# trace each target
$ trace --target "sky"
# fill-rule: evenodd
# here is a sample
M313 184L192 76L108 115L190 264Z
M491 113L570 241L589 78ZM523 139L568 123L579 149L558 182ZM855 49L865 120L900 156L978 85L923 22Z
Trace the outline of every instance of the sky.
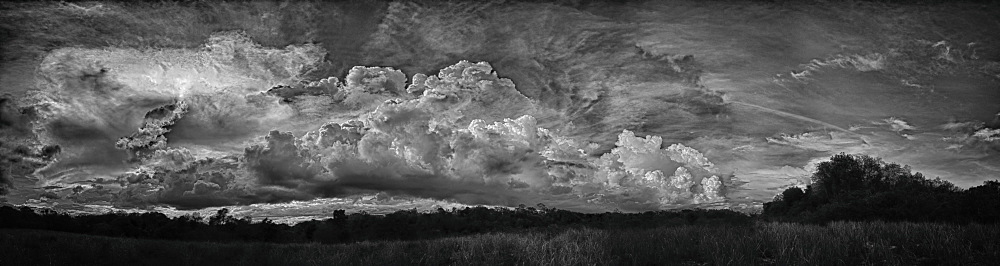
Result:
M357 3L263 2L183 4L55 3L31 4L5 3L3 56L2 151L5 165L6 202L83 212L129 209L180 213L230 207L245 215L292 221L321 216L332 208L380 213L413 208L424 210L478 205L499 206L537 205L584 212L711 208L753 210L787 187L808 185L816 164L838 153L869 154L966 188L1000 177L1000 59L997 10L971 4L931 5L658 1L621 4L461 3L361 2Z

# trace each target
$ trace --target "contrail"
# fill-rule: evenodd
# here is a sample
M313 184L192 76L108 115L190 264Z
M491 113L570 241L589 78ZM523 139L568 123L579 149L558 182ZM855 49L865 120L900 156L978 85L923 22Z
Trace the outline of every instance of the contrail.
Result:
M853 135L860 136L860 134L853 132L832 124L818 120L803 116L786 112L765 107L747 103L735 101L731 101L730 103L741 105L758 109L762 111L780 116L786 117L802 121L804 121L820 125Z

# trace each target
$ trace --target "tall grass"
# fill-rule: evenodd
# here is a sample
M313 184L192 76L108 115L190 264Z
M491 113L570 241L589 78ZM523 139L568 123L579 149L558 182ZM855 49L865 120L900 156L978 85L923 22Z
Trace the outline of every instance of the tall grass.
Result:
M81 264L203 265L212 264L253 265L439 265L447 264L466 265L991 265L1000 259L1000 225L965 225L865 222L839 222L823 226L776 223L762 223L750 226L687 226L650 229L622 229L616 230L572 229L561 231L486 234L421 241L385 241L330 245L308 244L216 243L124 239L30 230L0 230L0 265Z

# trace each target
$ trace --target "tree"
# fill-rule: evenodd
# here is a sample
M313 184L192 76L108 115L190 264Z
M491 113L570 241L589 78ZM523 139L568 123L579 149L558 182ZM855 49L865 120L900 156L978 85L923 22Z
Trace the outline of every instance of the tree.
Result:
M346 211L342 209L337 209L339 210L335 210L333 214L333 219L339 221L345 221L347 218Z
M969 188L965 194L965 205L971 209L968 211L974 214L973 219L979 222L996 222L1000 221L1000 181L996 180L985 181L983 185Z
M838 154L833 156L830 160L820 163L812 177L813 184L804 191L798 188L790 188L784 191L772 201L764 204L763 217L781 220L819 223L837 220L880 220L968 222L974 218L979 221L1000 220L991 216L983 208L967 206L987 206L990 197L962 200L964 192L950 183L939 178L928 179L919 173L911 173L910 168L865 155ZM991 194L991 182L968 196ZM997 200L1000 203L1000 196L996 196Z
M792 187L787 189L782 193L782 197L783 201L790 205L792 205L806 196L805 192L801 188L797 187Z
M218 209L217 213L209 218L209 225L222 225L226 224L232 220L234 220L232 218L228 216L229 211L227 208L223 208L219 210Z

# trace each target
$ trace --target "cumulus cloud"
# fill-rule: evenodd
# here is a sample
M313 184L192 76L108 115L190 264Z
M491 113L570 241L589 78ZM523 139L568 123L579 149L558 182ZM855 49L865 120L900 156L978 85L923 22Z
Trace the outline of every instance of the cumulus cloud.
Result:
M70 151L62 162L40 173L51 180L94 178L93 173L118 176L121 188L112 200L118 206L170 205L183 208L290 201L380 192L477 204L515 205L522 203L548 202L557 207L640 210L725 201L727 181L699 151L678 144L663 148L659 137L645 139L623 134L617 149L600 159L585 154L596 150L595 145L558 135L540 126L534 115L543 113L536 102L521 94L510 79L501 78L488 63L462 61L440 70L436 75L415 74L409 82L400 70L382 67L354 67L343 81L333 77L312 82L295 79L313 57L299 46L274 51L256 46L239 35L224 34L211 39L203 52L181 55L216 62L206 65L181 60L178 66L161 57L131 62L117 53L83 50L60 50L49 56L41 71L46 80L45 90L36 98L43 118L35 130L51 143L68 143ZM66 175L81 166L106 166L105 172L81 171L74 178ZM85 153L111 154L93 162ZM260 68L271 63L285 68ZM308 124L329 120L317 128ZM250 61L233 60L242 56Z
M566 74L574 80L551 80L545 85L519 90L511 79L501 77L490 63L461 61L432 74L414 74L410 79L398 68L354 66L345 77L308 81L301 78L322 64L323 50L313 45L294 45L279 49L262 47L237 31L214 34L201 49L171 49L155 50L66 48L51 52L40 66L41 90L33 98L41 116L34 129L45 143L64 145L60 161L37 173L48 183L83 181L117 176L122 189L112 201L125 206L170 205L189 208L347 196L378 191L467 203L508 204L554 202L568 206L598 205L624 209L655 209L679 204L710 203L724 200L727 177L718 173L699 151L683 146L658 147L623 138L613 166L587 154L598 152L600 145L557 134L539 124L565 120L559 112L581 112L572 116L605 121L612 135L621 128L640 125L643 118L684 120L677 123L653 123L689 126L700 117L724 112L721 94L694 87L698 71L692 56L655 55L629 48L624 54L601 53L593 46L600 41L635 49L619 32L594 37L585 29L573 29L574 34L554 43L526 43L528 49L542 54L546 60L579 67L591 61L574 61L566 56L585 51L609 66L634 59L640 62L620 67L622 73L604 71L612 67L588 67L586 72ZM489 45L482 39L459 38L442 42L469 52ZM416 28L441 31L436 36L466 36L468 32L429 25L425 19ZM553 100L543 94L550 90L575 90L569 101ZM398 9L422 9L418 6L395 3L386 25L394 25ZM624 173L630 177L609 184L603 172ZM452 59L436 56L444 44L430 53L433 65ZM668 95L651 100L646 93L669 90ZM661 81L648 74L665 72L669 77ZM393 32L380 32L390 35L386 42L398 41ZM602 98L603 91L609 91L616 97ZM584 102L578 111L570 101ZM648 151L630 151L645 144ZM521 90L543 100L529 99ZM418 47L436 40L423 39ZM544 31L558 30L555 23Z
M119 149L128 150L131 160L136 161L146 156L149 152L165 148L167 144L167 140L164 135L170 131L170 127L187 112L187 104L184 102L178 102L156 108L146 113L142 126L134 133L129 136L120 138L115 145Z
M691 204L723 203L728 177L716 174L713 165L694 149L675 144L660 150L658 142L636 146L631 132L622 133L622 147L593 162L588 162L579 148L574 156L548 132L537 127L531 116L489 124L476 119L467 127L445 132L430 133L424 140L432 143L405 142L378 129L362 129L358 122L327 125L298 139L290 134L273 131L266 138L266 144L249 147L241 160L242 166L230 169L223 181L211 181L195 167L160 172L169 181L151 182L151 178L124 177L129 183L127 191L150 190L154 184L164 185L157 194L160 203L184 205L183 199L212 196L202 203L238 202L243 203L272 202L344 196L360 193L382 191L420 197L455 200L469 204L516 205L530 199L542 201L564 200L567 193L579 200L626 210L656 209ZM122 199L141 197L131 202L155 203L148 196L124 193ZM663 175L665 168L649 165L675 165L671 175ZM227 184L242 182L251 185L231 189ZM569 168L559 162L579 162ZM238 181L241 175L256 177ZM221 196L229 196L229 201L222 201ZM605 161L616 156L613 162ZM557 201L554 206L564 206Z
M632 132L625 130L619 136L616 146L611 152L601 156L597 163L599 167L595 177L608 187L611 197L633 197L637 194L665 206L677 204L694 204L717 203L725 200L725 183L729 181L727 176L720 175L714 165L698 151L680 144L674 144L662 149L662 139L658 136L636 137Z
M261 176L257 179L261 185L272 185L293 188L300 186L300 182L309 180L316 176L322 169L310 164L309 156L295 145L295 138L292 134L272 131L265 137L266 145L255 145L247 148L244 157L247 167Z
M132 207L142 207L160 204L165 204L185 208L197 208L211 206L246 204L255 202L252 186L241 174L245 174L236 158L230 157L205 159L187 162L176 168L152 166L142 167L117 177L123 188L115 196L115 204L119 206Z
M485 62L473 63L464 60L443 69L435 76L415 75L411 84L407 89L410 93L421 92L417 107L434 112L445 112L438 116L444 119L453 119L457 122L466 123L474 119L482 119L488 122L496 121L532 113L537 108L533 102L517 90L513 82L509 79L498 77L492 66Z
M362 91L370 94L389 93L396 95L405 95L405 89L407 78L401 71L392 68L382 67L372 67L356 66L350 70L345 80L347 89Z
M523 146L520 150L490 149L493 141L503 141L488 137L486 132L512 133L511 128L520 128L520 138L529 138L523 130L537 130L533 118L527 117L495 125L483 125L484 120L475 120L465 129L458 120L471 120L482 114L509 114L518 111L483 107L493 105L498 93L517 93L510 81L499 79L485 63L475 64L461 62L426 83L435 91L452 90L449 96L430 99L397 100L385 102L362 120L327 124L298 138L287 132L271 131L264 139L264 143L248 147L240 159L240 168L234 176L249 175L256 178L245 179L254 185L255 200L285 200L349 194L354 190L389 190L417 195L444 198L455 196L450 194L484 194L461 191L488 191L487 186L518 183L509 179L491 182L486 179L522 171L511 165L520 162L526 151ZM405 80L399 80L400 72L386 68L354 68L349 75L346 92L353 94L402 93ZM210 185L199 178L179 178L190 182L190 186L167 186L174 183L157 183L164 186L163 191L172 191L180 187L188 194L160 193L160 197L176 196L190 199L197 192L227 191L225 184ZM147 179L125 178L130 188L135 180L140 187L150 185ZM514 110L529 110L531 103L521 96L523 106L515 106ZM427 186L449 180L456 181L451 186ZM461 155L443 156L453 151ZM188 115L195 114L198 109L192 108ZM186 168L189 173L198 168ZM401 180L410 184L397 184ZM135 196L127 193L124 198Z
M276 202L355 195L361 193L383 192L427 198L453 200L468 204L516 205L521 203L546 202L553 206L577 208L586 205L633 210L657 209L694 204L711 204L725 201L726 186L731 184L728 176L722 174L697 150L678 144L662 147L662 139L656 136L636 137L630 130L622 133L615 149L601 158L588 157L584 151L589 145L554 133L540 126L531 113L535 108L530 100L519 94L510 81L498 77L489 64L463 61L442 70L437 76L416 75L405 93L420 94L409 99L398 97L381 103L372 111L353 120L327 123L316 129L297 135L290 132L270 131L259 143L246 148L242 154L228 159L193 159L183 151L159 150L138 171L122 176L124 188L118 201L129 204L168 204L184 207L198 207L207 204ZM403 87L380 77L396 72L382 68L354 68L356 74L347 85L353 93L397 93ZM396 90L371 90L369 83ZM171 164L171 160L185 161Z

